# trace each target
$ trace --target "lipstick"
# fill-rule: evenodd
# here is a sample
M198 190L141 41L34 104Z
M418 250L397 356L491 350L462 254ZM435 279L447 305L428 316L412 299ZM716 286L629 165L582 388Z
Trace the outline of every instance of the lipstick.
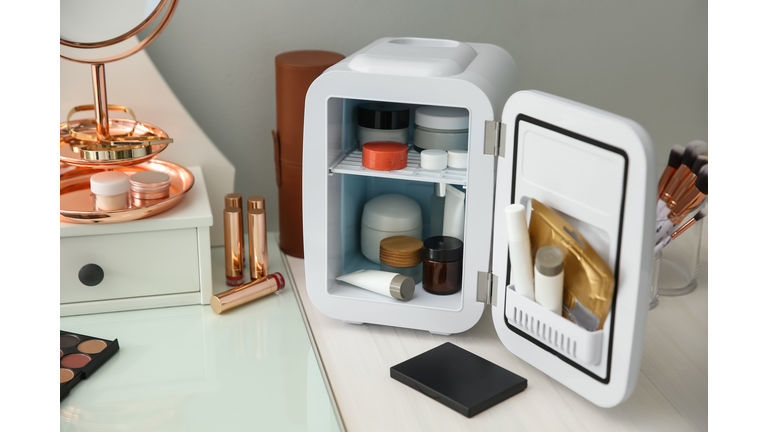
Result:
M240 208L234 207L228 207L224 209L224 229L225 251L225 271L228 286L237 286L241 284L243 280L243 233L242 212Z
M242 209L242 195L238 193L231 193L225 195L225 208L228 207L236 207Z
M259 279L269 274L268 269L268 258L266 228L266 213L264 209L253 208L248 210L249 247L250 265L250 276L252 281Z
M280 290L284 288L285 282L283 276L278 272L257 280L231 289L227 291L211 297L210 304L213 311L218 314L241 305L263 297Z
M265 198L262 196L252 196L247 198L247 210L256 209L265 209Z

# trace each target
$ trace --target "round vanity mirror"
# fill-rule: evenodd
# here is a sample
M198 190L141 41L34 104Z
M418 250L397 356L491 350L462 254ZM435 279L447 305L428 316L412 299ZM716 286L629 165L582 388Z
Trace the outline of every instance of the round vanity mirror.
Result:
M60 35L61 43L73 47L93 47L104 46L130 38L148 25L160 12L161 0L135 0L115 1L93 0L61 0L60 5Z

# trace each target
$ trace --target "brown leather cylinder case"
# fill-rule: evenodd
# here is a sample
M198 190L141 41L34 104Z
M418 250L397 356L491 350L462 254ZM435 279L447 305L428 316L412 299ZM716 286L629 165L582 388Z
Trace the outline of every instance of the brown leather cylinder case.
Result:
M334 52L313 50L303 50L283 53L275 57L277 109L277 131L273 131L274 148L279 205L279 219L280 229L279 244L282 251L291 256L303 258L302 199L302 168L304 111L306 92L313 81L327 68L344 59L343 55Z

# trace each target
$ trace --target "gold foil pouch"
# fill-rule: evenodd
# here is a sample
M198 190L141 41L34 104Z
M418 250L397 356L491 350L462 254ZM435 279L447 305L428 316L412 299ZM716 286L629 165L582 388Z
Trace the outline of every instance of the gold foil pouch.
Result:
M615 282L612 272L608 266L578 231L552 210L535 199L531 199L532 210L529 226L530 241L533 256L541 246L557 246L564 255L564 281L563 304L569 309L574 309L576 301L591 311L599 320L598 330L602 329L606 318L610 310L614 290ZM570 319L564 312L563 317Z

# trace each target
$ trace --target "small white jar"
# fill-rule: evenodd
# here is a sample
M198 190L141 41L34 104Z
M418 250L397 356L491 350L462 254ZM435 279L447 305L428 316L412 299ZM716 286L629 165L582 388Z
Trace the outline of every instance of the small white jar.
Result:
M453 150L468 150L468 137L469 115L467 109L435 106L424 106L417 109L415 115L414 147L418 152L428 149Z
M423 150L420 155L421 168L434 171L439 171L448 167L448 155L445 150L430 149L428 150Z
M448 157L447 162L448 167L459 169L467 169L468 163L468 154L467 150L451 150L446 153Z
M403 195L395 194L385 194L369 200L364 206L361 224L361 250L364 256L374 263L379 264L380 243L383 239L396 236L405 236L412 237L422 240L422 217L420 205L414 200Z
M90 178L90 189L93 197L94 211L108 211L119 210L127 208L129 204L129 177L124 173L116 171L108 171L95 174Z
M358 150L362 151L362 146L366 143L380 141L389 141L407 144L410 121L410 107L400 104L379 103L368 103L362 104L357 107L357 128Z

